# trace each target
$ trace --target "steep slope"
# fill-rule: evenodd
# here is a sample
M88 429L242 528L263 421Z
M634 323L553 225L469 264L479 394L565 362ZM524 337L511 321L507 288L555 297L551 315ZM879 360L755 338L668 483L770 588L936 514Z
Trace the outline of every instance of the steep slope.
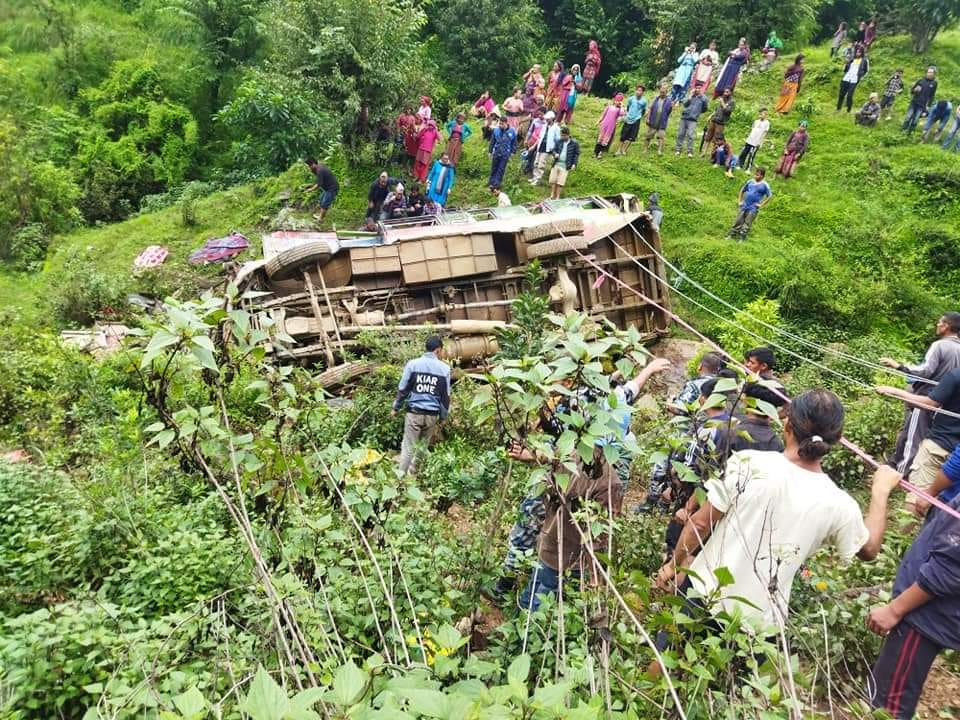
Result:
M772 131L757 160L770 169L775 198L761 214L747 243L737 244L724 238L736 211L736 196L745 174L729 179L705 160L673 156L676 116L671 120L665 156L643 155L637 143L626 158L592 158L596 122L605 99L581 98L572 126L582 148L581 163L572 175L565 194L659 193L666 214L662 234L668 254L689 274L734 302L745 303L761 295L779 299L785 319L826 340L877 333L908 344L925 334L931 315L956 302L954 260L958 253L960 157L906 137L898 130L907 97L897 99L894 119L872 130L854 126L852 115L833 111L842 68L820 47L807 51L808 74L796 107L788 118L772 117ZM0 274L0 302L19 306L25 317L40 319L41 300L61 278L66 259L86 255L119 278L129 277L132 260L140 248L151 243L166 243L172 250L171 266L183 270L187 253L205 238L237 229L253 233L278 210L277 193L308 181L306 168L295 168L282 177L216 194L199 202L196 227L183 227L176 206L110 226L87 229L57 238L44 272L36 278ZM928 57L913 56L905 38L881 38L871 56L871 70L857 90L857 106L873 91L881 91L894 67L905 67L905 80L910 84L931 61L940 66L940 97L955 97L960 91L960 31L941 35ZM727 135L738 152L759 107L774 105L783 71L792 56L787 54L765 75L748 70L737 89L737 108ZM341 178L342 190L328 223L353 229L362 219L367 184L380 169L370 161L348 170L339 158L332 163ZM467 144L450 204L472 206L489 204L486 152L478 133ZM787 137L802 117L810 121L811 147L794 180L772 179L772 169ZM513 162L503 185L515 203L542 200L546 188L531 188ZM716 320L694 313L708 329L717 330Z

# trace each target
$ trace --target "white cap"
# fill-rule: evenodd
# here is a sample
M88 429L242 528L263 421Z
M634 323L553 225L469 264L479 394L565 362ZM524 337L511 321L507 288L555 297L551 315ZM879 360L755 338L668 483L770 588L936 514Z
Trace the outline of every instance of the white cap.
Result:
M544 116L545 121L546 120L551 120L556 118L555 114L553 110L547 112Z

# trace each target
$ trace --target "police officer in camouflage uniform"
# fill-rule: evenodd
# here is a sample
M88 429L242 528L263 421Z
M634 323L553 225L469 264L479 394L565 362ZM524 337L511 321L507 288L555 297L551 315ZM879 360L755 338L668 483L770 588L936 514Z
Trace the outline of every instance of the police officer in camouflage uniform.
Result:
M395 416L406 403L407 407L399 466L402 475L415 473L415 451L419 443L430 446L440 422L447 417L450 405L450 367L439 359L442 353L442 339L434 334L425 341L426 352L420 357L409 361L404 368L391 416Z

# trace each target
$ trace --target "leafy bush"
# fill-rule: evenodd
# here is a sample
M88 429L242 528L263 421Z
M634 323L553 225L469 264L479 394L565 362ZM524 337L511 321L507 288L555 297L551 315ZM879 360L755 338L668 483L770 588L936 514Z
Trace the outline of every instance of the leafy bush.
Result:
M91 515L83 509L82 498L68 477L59 473L26 465L11 465L0 461L0 494L5 500L0 506L0 521L4 528L0 540L0 611L8 613L22 607L28 607L73 592L83 579L83 570L88 560L81 534L89 524Z
M459 438L435 448L418 466L418 483L435 494L438 508L444 512L454 501L469 507L481 502L504 472L506 467L502 453L495 450L478 451Z
M82 258L72 258L65 263L62 272L62 280L56 284L51 301L54 316L58 322L71 326L86 326L104 318L115 318L122 312L126 302L125 298L126 290L120 283L117 277L109 274L100 269L94 261Z
M719 344L736 359L744 358L745 352L765 343L756 336L770 338L779 344L780 337L766 326L782 326L778 301L761 298L749 303L740 310L734 313L732 319L736 325L728 325L719 333ZM782 365L787 358L780 356L778 359Z
M46 256L49 240L43 225L38 223L31 223L20 228L13 237L10 247L10 253L16 268L28 271L35 271L42 265Z
M227 589L243 584L248 573L242 571L244 556L238 543L225 536L222 529L214 526L192 530L176 530L140 547L124 566L105 579L101 593L114 603L133 609L146 616L162 615L184 609L195 601L210 598Z
M234 139L233 146L234 163L239 168L261 174L281 171L308 156L329 157L339 143L340 133L334 117L320 108L319 100L303 84L280 75L258 70L250 70L238 89L234 97L215 117Z

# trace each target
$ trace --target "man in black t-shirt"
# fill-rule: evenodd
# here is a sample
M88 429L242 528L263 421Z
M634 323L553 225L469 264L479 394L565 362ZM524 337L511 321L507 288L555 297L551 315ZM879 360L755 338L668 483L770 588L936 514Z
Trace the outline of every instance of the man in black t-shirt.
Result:
M306 159L305 163L315 175L316 182L312 185L305 188L305 192L320 190L318 220L322 220L334 201L339 191L339 183L330 168L324 164L311 157Z
M941 467L949 455L960 443L960 418L937 411L944 410L954 414L960 414L960 369L954 369L942 377L929 395L922 395L889 386L879 386L875 389L881 394L899 399L912 405L933 411L933 418L927 438L923 440L911 466L910 479L912 483L922 490L927 490L934 482ZM910 494L907 501L910 506L916 508L916 497Z

